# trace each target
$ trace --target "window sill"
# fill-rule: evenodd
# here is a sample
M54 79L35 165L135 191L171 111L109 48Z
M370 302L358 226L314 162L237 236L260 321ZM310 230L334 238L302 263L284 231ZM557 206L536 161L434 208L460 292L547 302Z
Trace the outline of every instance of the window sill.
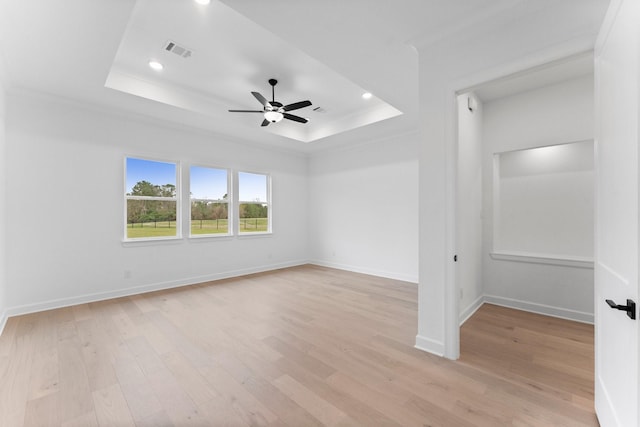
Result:
M213 234L191 235L187 238L190 240L197 241L205 241L211 239L223 239L221 240L229 239L234 237L234 235L229 233L221 233L217 234Z
M230 234L195 235L190 236L186 239L190 242L204 242L218 239L223 240L230 240L236 237L240 239L265 238L269 238L273 236L273 232L258 232L254 233L245 233L236 235ZM121 243L123 247L134 247L145 246L162 245L179 244L186 240L182 237L158 237L156 238L130 239L123 239Z
M146 246L150 245L167 244L178 244L182 242L183 238L177 236L175 237L161 237L151 238L129 239L123 239L121 244L125 247Z
M254 232L252 233L239 233L237 236L242 239L245 238L261 238L270 237L274 234L271 232Z
M593 269L594 267L594 259L583 257L562 256L547 254L528 253L505 251L495 251L490 253L491 258L497 260L519 262L541 264L564 266L571 267Z

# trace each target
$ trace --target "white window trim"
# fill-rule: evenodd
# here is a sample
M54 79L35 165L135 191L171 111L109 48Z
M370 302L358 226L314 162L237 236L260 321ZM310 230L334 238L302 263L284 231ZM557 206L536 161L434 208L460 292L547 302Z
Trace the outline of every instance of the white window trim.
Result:
M234 231L238 237L244 238L248 237L267 236L273 234L272 223L273 214L272 207L272 177L270 173L246 170L238 170L234 172L234 187L238 190L233 200L236 208L234 214L235 220L236 218ZM254 204L267 205L267 231L247 232L240 232L240 224L239 210L241 204ZM267 201L263 202L249 201L240 201L238 198L240 190L239 185L239 173L247 173L266 176L266 193Z
M123 226L124 224L122 243L127 245L148 242L174 241L182 239L182 209L179 207L182 205L181 196L182 192L181 169L181 162L135 155L125 155L123 161ZM170 236L146 237L138 238L131 238L127 237L127 228L128 224L127 213L127 200L147 200L174 201L176 204L176 236ZM176 168L176 197L131 196L127 195L126 181L127 177L127 168L126 166L128 158L171 164L174 164Z
M199 164L190 164L185 168L188 175L184 181L189 183L187 194L189 194L189 201L187 208L187 230L185 234L190 239L216 239L232 237L235 235L234 226L234 221L232 173L231 169L223 167ZM191 203L194 201L207 201L227 204L227 213L228 229L227 233L195 234L191 234ZM226 171L227 177L227 200L213 199L191 199L191 180L190 175L191 167L195 167L222 170Z
M273 233L272 173L242 169L243 170L195 163L183 163L182 161L127 154L123 160L123 217L122 224L124 225L122 243L124 247L163 244L178 244L186 238L191 241L205 241L209 239L229 239L234 238L245 239L270 237ZM176 236L167 236L132 238L127 238L127 200L148 200L171 201L176 202ZM127 196L126 180L127 176L127 170L126 165L129 158L172 164L176 165L176 197ZM228 233L191 235L191 200L203 200L227 203L228 221ZM210 199L190 199L190 170L192 166L223 170L227 170L227 201ZM241 203L267 205L267 231L245 232L239 232L239 208ZM248 173L266 176L266 186L267 200L258 202L254 201L239 201L239 173ZM187 196L183 197L183 190L186 191ZM185 222L183 218L189 218Z

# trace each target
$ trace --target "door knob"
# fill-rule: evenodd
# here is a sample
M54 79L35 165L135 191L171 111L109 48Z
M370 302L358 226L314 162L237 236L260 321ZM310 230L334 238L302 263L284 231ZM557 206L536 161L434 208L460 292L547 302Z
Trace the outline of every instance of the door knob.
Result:
M629 299L627 299L627 305L619 305L614 302L614 301L607 299L606 302L611 308L626 311L627 316L634 320L636 319L636 304L633 300Z

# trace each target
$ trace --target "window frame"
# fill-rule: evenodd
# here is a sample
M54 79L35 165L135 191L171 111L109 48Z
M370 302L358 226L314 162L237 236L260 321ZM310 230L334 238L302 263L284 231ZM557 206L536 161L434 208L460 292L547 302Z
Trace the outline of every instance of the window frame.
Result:
M182 203L181 194L182 194L181 169L181 162L144 156L129 155L125 155L123 161L123 202L123 242L128 243L162 241L173 241L182 239L182 211L181 207ZM171 201L175 203L176 209L176 215L175 226L176 232L175 236L137 237L128 237L127 227L128 228L128 200L146 200ZM159 163L162 163L175 165L175 197L147 196L132 196L127 194L127 159L133 159Z
M249 170L238 170L234 172L234 183L237 190L233 199L235 206L234 218L235 220L235 232L238 237L245 237L271 235L273 232L272 224L273 220L272 185L272 175L268 173ZM243 232L240 231L240 204L258 204L267 206L267 231ZM266 177L266 196L267 200L265 202L249 201L243 201L239 200L240 190L240 173L244 173L256 175L262 175Z
M189 202L187 207L188 209L188 238L198 239L209 238L220 238L234 236L234 228L235 222L233 196L232 173L231 169L222 167L193 163L188 165L188 186ZM192 227L191 210L193 201L207 201L221 203L221 200L211 199L195 199L191 197L191 187L192 183L191 178L191 170L194 167L221 170L226 172L227 200L223 202L227 204L227 233L221 233L195 234L191 233Z

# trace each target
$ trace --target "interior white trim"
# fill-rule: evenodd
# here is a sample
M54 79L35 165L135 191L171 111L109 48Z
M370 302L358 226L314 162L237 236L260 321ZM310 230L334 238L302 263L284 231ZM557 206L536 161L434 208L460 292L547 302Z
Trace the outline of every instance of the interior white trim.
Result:
M485 303L485 296L481 295L474 301L465 309L461 312L459 317L460 319L460 326L462 326L470 317L474 315L479 308Z
M445 138L446 142L445 151L445 238L444 305L444 357L456 361L460 356L459 291L459 286L454 256L457 250L458 203L457 205L458 189L458 122L457 85L448 86L446 93L445 118Z
M582 312L523 301L495 296L482 295L464 310L460 315L460 327L468 320L485 304L491 304L553 317L590 324L594 324L594 315L590 313Z
M600 51L606 42L613 28L613 25L621 7L624 2L621 0L611 0L609 7L606 13L597 38L595 44L594 51Z
M417 334L415 348L426 352L431 353L437 356L444 357L444 343L440 341L436 341L424 336L418 335Z
M3 310L1 314L0 312L0 337L6 325L8 319L8 315L6 310Z
M418 284L418 277L399 273L360 267L351 265L329 262L321 260L310 260L309 263L315 265L342 270L370 275L380 277L408 282Z
M308 264L307 260L299 260L282 263L266 265L255 267L187 278L180 280L161 282L112 291L94 293L71 297L57 299L7 308L4 314L5 318L15 316L87 303L134 295L146 293L161 290L182 287L212 281L242 276L257 273L298 266Z
M594 324L594 313L589 313L541 304L503 297L488 295L484 295L484 302L500 306L559 318L590 324Z
M6 91L7 96L22 97L39 102L54 102L66 107L79 109L118 120L123 120L127 123L139 123L166 130L180 132L190 135L237 144L242 146L263 149L265 148L264 142L241 138L236 136L197 126L163 119L139 112L127 111L105 104L100 104L86 100L78 100L62 95L55 95L23 87L9 86ZM309 153L298 150L280 146L270 145L268 150L299 158L309 158Z
M554 265L582 268L593 269L594 267L594 262L593 258L566 256L562 256L551 254L540 254L509 251L494 251L489 253L492 259L497 260L519 262Z

